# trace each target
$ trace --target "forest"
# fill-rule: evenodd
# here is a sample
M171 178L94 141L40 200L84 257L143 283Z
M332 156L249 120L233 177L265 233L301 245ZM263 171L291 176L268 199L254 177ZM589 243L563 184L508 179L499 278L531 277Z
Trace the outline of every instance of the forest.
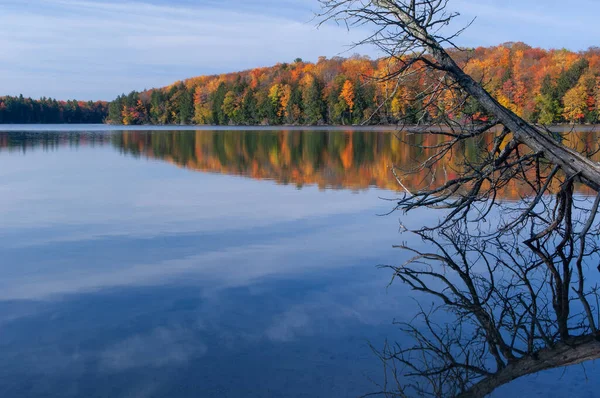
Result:
M356 55L348 58L336 57L329 59L322 57L315 63L304 62L298 58L293 62L228 74L195 77L161 88L121 95L109 104L108 123L130 125L159 124L234 125L321 125L384 124L396 123L400 120L409 123L426 122L443 113L460 120L486 120L487 116L474 101L461 102L450 94L434 102L421 95L424 87L433 83L416 74L411 79L403 79L403 86L397 86L396 81L377 79L393 73L399 61L385 58L375 60ZM544 124L571 123L597 123L600 119L600 47L581 52L533 48L523 43L506 43L498 46L449 51L454 59L501 103L528 121Z
M313 125L394 124L401 120L408 123L426 122L443 113L461 120L486 120L487 116L474 101L463 102L449 95L433 103L420 95L424 87L432 83L423 76L416 75L399 86L393 81L379 79L394 70L398 63L388 59L371 60L367 57L355 55L351 57L320 57L316 64L300 60L234 73L190 78L165 87L121 95L109 103L101 101L61 101L49 98L0 97L0 123L105 123L126 125L173 124L218 125ZM579 52L533 48L523 43L507 43L494 47L482 47L460 51L455 50L450 53L470 75L483 82L486 89L501 103L528 121L544 124L600 122L600 47Z
M69 123L78 124L85 123L89 124L102 123L105 121L108 111L108 103L103 101L89 102L72 100L68 101L60 101L50 98L43 98L36 100L30 98L26 98L21 95L17 97L8 96L0 97L0 124L4 123L25 124L56 124Z

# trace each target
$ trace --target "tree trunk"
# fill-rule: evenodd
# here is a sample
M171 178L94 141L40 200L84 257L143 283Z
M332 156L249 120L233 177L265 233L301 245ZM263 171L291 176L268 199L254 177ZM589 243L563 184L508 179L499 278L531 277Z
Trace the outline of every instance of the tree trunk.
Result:
M436 59L464 90L478 101L487 112L493 115L506 127L511 130L515 138L535 152L540 152L547 160L560 167L570 177L577 176L585 184L596 191L600 191L600 165L584 156L578 152L563 145L542 132L497 102L483 87L462 71L444 50L442 54L438 51L432 53Z
M495 389L516 379L524 376L555 368L579 364L591 360L600 358L600 343L595 335L590 335L575 338L566 343L560 343L553 347L544 349L538 352L535 357L526 357L518 360L512 363L492 376L486 378L469 389L465 392L457 396L457 398L482 398L492 393Z
M539 130L499 103L478 83L463 71L454 61L433 36L428 33L426 29L421 26L414 16L393 1L387 0L377 0L376 4L387 9L397 18L403 29L424 46L438 63L440 69L447 73L470 95L477 100L488 113L495 116L501 124L510 129L516 139L520 142L529 147L532 151L542 153L547 160L558 166L570 177L576 177L582 182L591 188L600 192L600 165L574 150L570 149L546 135L542 134Z

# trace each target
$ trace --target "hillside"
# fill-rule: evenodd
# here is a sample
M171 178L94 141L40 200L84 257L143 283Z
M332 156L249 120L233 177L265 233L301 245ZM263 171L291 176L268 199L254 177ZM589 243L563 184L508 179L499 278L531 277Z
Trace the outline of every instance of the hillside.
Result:
M449 95L430 105L417 94L430 82L424 76L415 76L396 90L392 98L381 106L388 94L394 92L394 82L382 82L375 79L394 70L394 63L386 59L372 60L366 57L354 56L349 58L320 58L315 64L300 60L229 74L197 77L177 82L167 87L120 96L109 105L108 122L116 124L169 124L262 125L299 124L303 125L332 124L338 125L355 124L367 120L372 124L396 123L402 117L409 121L426 120L442 110L452 110L452 116L459 118L485 118L476 105L469 103L457 107L456 99ZM600 93L600 49L595 48L579 53L562 50L548 50L533 48L522 43L508 43L495 47L473 49L452 53L453 57L475 78L484 82L486 88L502 103L529 121L547 124L568 122L573 123L595 123L599 121Z

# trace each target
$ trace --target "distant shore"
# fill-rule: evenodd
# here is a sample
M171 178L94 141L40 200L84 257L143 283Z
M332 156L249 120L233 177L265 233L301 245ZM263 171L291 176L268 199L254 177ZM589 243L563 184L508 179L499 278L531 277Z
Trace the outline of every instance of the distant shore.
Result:
M92 132L111 131L165 131L169 130L190 131L206 131L210 130L229 131L233 130L246 131L276 131L280 130L291 131L303 131L307 130L316 131L364 131L385 132L398 131L399 125L339 126L309 126L287 125L263 126L232 126L210 125L133 125L83 124L0 124L0 132L27 132L88 131ZM565 133L570 131L585 132L591 132L600 131L600 124L598 125L559 125L545 126L555 132ZM429 128L426 126L404 126L403 131L422 130ZM432 127L439 128L437 125Z

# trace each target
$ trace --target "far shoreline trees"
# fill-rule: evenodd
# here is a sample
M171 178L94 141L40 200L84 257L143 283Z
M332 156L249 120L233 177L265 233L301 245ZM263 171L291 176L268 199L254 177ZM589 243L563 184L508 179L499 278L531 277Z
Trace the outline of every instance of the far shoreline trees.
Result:
M440 98L436 104L427 103L425 98L416 98L415 94L423 91L426 82L419 76L403 81L403 86L396 89L393 81L382 81L380 77L385 76L395 67L389 59L374 60L356 55L349 58L336 57L329 59L322 57L315 63L304 62L300 59L287 63L235 73L197 77L177 82L167 87L121 95L110 104L107 123L130 125L165 124L230 125L310 125L395 124L399 121L421 123L437 119L440 108L457 119L486 121L488 117L475 101L457 105L455 97ZM506 43L493 47L448 52L468 74L483 82L486 90L503 105L527 121L542 124L573 123L600 123L600 48L594 48L578 53L565 50L547 50L531 47L523 43Z
M50 98L43 98L36 100L30 98L26 98L21 95L17 97L9 96L0 97L0 124L94 124L104 123L108 110L108 103L103 101L78 101L74 100L62 101Z
M170 86L122 95L109 103L101 101L61 101L49 98L0 97L0 123L107 123L121 125L346 125L362 124L381 125L434 121L440 108L459 120L484 121L489 117L474 101L457 105L454 97L441 98L435 105L415 96L426 83L417 75L396 89L392 81L385 82L381 80L394 66L389 59L374 60L356 55L348 58L336 57L329 59L322 57L315 63L305 62L298 58L293 62L228 74L196 77L174 83ZM527 121L542 124L577 123L600 124L600 47L577 53L566 50L547 50L531 47L523 43L506 43L495 47L481 47L464 51L449 51L450 55L472 76L483 82L486 90L503 105Z

